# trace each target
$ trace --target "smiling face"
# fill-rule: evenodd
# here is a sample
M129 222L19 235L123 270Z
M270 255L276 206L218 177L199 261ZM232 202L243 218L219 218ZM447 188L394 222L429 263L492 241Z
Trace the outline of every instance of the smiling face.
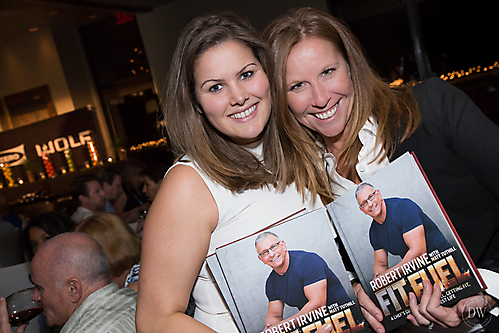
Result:
M269 119L271 110L271 98L269 81L261 65L252 52L247 46L233 40L229 40L211 48L199 56L195 63L194 70L195 92L198 101L209 122L220 132L226 135L234 142L240 144L247 144L257 141L260 137Z
M382 224L386 217L386 206L384 201L379 190L375 190L369 186L365 186L362 191L357 194L357 201L359 205L360 210L366 214L370 216L379 223Z
M354 97L354 90L350 78L349 66L341 53L331 42L321 38L313 37L305 37L291 49L286 66L286 78L288 102L289 107L295 117L301 124L318 133L324 138L327 147L331 150L339 150L344 140L348 135L347 121L352 109Z
M280 275L284 274L289 266L289 255L284 241L280 241L274 236L270 235L260 241L256 245L256 250L258 254L258 258L265 264L269 266L275 270ZM273 245L279 242L278 247L274 250L269 250ZM266 250L268 250L268 254L264 255L259 255Z

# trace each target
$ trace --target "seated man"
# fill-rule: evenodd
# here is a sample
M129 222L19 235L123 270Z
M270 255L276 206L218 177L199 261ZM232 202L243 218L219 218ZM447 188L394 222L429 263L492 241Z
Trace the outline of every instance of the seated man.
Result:
M414 201L406 198L391 198L383 199L379 190L376 190L370 183L361 183L356 189L355 194L361 211L373 218L369 233L370 241L374 251L374 265L373 269L375 276L386 273L388 269L388 252L401 257L403 260L389 269L393 270L425 253L429 253L435 250L443 251L452 247L435 224Z
M124 195L122 184L122 178L116 169L112 167L108 167L99 171L97 174L98 179L101 184L104 193L105 199L105 204L101 211L108 213L115 214L114 203L119 199L120 195Z
M116 169L112 167L100 170L97 176L102 186L105 197L105 204L101 211L117 215L126 223L131 223L136 221L141 215L141 213L149 208L150 204L147 202L125 211L127 196L122 186L123 182L122 177Z
M120 288L114 283L109 283L107 256L100 245L91 237L85 234L72 232L58 235L46 242L34 256L31 265L31 280L35 286L34 298L39 300L49 326L56 325L62 326L61 333L76 332L93 332L97 333L118 332L129 333L135 332L135 318L137 293L133 290L128 288ZM0 332L4 333L12 331L9 324L5 299L0 297ZM17 331L23 333L25 326L20 326Z
M291 320L301 315L306 314L320 307L337 303L341 305L351 301L339 280L321 257L315 253L296 250L287 250L285 242L272 232L262 232L255 240L255 246L260 260L273 269L266 281L266 293L269 301L267 315L265 321L266 328L279 324L283 319L284 304L301 309L298 313L284 320Z
M73 199L78 201L79 205L76 211L72 215L71 217L75 223L79 223L86 218L99 211L104 207L105 201L105 196L100 183L95 175L85 175L74 178L70 185L70 193Z

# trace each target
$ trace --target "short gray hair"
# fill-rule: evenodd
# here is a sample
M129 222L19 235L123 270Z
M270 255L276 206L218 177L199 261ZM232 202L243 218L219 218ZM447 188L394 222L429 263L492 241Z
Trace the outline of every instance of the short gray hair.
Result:
M275 233L268 231L267 231L259 234L255 240L255 249L256 247L258 242L262 241L263 240L269 236L274 236L279 242L280 240L280 239Z
M377 189L371 184L367 182L362 182L362 183L358 185L355 191L355 197L357 200L357 196L367 185L375 190Z
M107 256L100 244L91 236L83 233L75 232L68 232L56 236L46 242L40 250L47 248L49 252L48 257L51 264L52 273L56 274L58 279L65 280L70 277L76 277L90 284L109 279L108 270L109 270Z

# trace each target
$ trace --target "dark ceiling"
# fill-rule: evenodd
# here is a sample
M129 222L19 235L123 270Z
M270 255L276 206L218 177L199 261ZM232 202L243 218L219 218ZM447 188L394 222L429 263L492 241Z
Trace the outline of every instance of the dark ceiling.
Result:
M437 76L447 70L458 70L480 65L488 65L497 60L498 56L497 51L493 51L498 29L493 16L495 12L491 7L492 2L484 0L476 0L472 3L452 0L415 0L417 4L422 27L422 36L427 46L430 60ZM386 77L400 61L401 57L405 57L405 62L415 62L411 58L413 51L412 39L407 16L407 3L414 0L326 0L333 15L341 17L352 29L366 49L372 62ZM111 17L117 12L135 14L148 12L173 0L1 0L0 5L0 42L27 33L31 28L60 27L79 27L86 26Z
M122 12L134 14L148 12L159 6L173 0L43 0L1 0L0 5L0 41L17 35L23 34L36 27L40 29L50 26L84 26L110 16L117 12ZM404 6L404 0L326 0L335 14L340 15L348 21L354 21L384 13ZM435 1L439 2L442 0L421 0L417 2Z
M169 2L169 0L90 0L86 1L56 0L2 0L0 3L0 41L4 40L27 33L31 29L35 28L42 29L48 27L79 27L94 23L105 18L112 16L117 12L132 13L130 14L145 13L151 11L155 7L163 4Z

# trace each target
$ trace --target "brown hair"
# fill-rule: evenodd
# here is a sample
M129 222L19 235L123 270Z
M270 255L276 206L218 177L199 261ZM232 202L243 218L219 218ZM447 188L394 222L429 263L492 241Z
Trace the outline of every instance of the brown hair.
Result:
M382 143L384 150L384 157L399 143L405 140L416 130L420 123L420 115L415 98L412 93L411 85L396 87L390 87L370 65L360 44L349 28L337 19L322 11L307 7L298 9L292 9L277 18L265 29L263 37L270 45L274 55L275 65L276 102L277 110L288 110L286 75L286 63L292 47L305 37L317 37L331 42L342 54L349 66L352 84L355 97L352 111L347 121L351 127L347 140L336 158L341 162L343 174L349 179L354 180L356 176L355 167L362 144L357 135L371 114L378 121L378 130L376 136L376 144ZM301 125L288 111L280 117L294 141L302 140L305 142L322 140L318 134ZM380 157L381 153L376 158Z
M93 237L101 245L105 252L109 263L109 275L112 277L119 277L127 270L140 261L140 251L141 243L137 234L117 216L113 214L99 212L84 220L76 227L75 231L87 234Z
M211 179L233 192L239 192L249 189L256 189L270 185L276 186L277 190L283 191L287 185L296 182L296 187L305 200L307 188L311 193L311 198L314 202L317 194L327 193L327 178L322 181L316 165L303 171L309 177L308 181L293 177L293 170L297 168L292 159L288 159L288 153L298 154L288 144L287 134L277 122L273 103L270 117L262 135L264 164L244 148L229 140L212 126L203 113L194 93L194 67L196 59L210 48L230 40L236 41L248 47L259 61L268 78L272 79L274 65L269 47L245 18L236 13L226 12L226 13L206 15L195 18L186 26L179 39L167 80L167 84L163 107L164 117L167 121L167 133L173 150L179 158L184 154L189 155ZM275 92L271 79L272 102L275 100ZM316 157L307 155L303 160Z
M248 47L259 61L268 77L273 66L271 61L270 50L245 18L235 13L226 12L218 15L214 14L200 16L190 21L181 34L172 60L171 69L168 75L163 107L164 111L164 117L167 122L166 128L172 149L178 158L185 154L189 155L211 179L234 192L239 192L249 188L259 188L265 185L276 183L276 176L269 173L253 154L229 140L212 126L203 113L194 93L194 75L195 62L199 56L212 47L230 40L234 40ZM276 156L282 156L277 131L271 118L264 130L263 138L264 144L264 158L270 155L270 151L274 152Z

